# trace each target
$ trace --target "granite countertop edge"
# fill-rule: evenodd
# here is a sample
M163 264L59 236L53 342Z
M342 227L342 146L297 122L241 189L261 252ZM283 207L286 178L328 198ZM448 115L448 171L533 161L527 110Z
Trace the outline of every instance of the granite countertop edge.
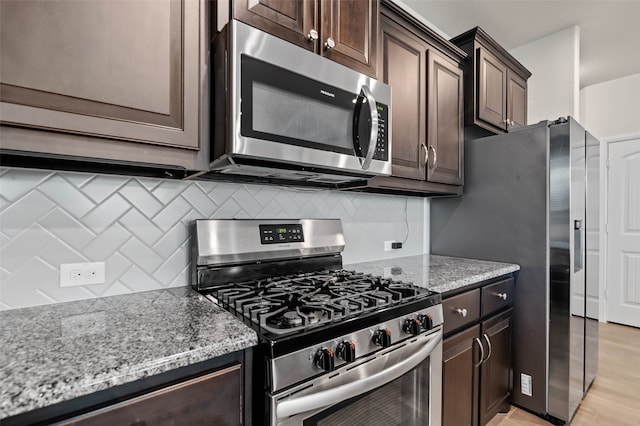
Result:
M188 287L153 291L0 312L0 336L5 344L0 349L0 419L59 403L249 348L258 344L257 334L240 320ZM391 278L413 283L439 293L454 291L480 282L518 271L520 266L514 264L434 255L418 255L346 265L344 269L355 269L375 275L388 276L391 270ZM102 314L107 325L92 335L83 329L87 319L84 315Z
M521 267L517 264L476 259L428 254L424 254L379 260L374 262L364 262L345 265L345 269L354 269L361 272L369 273L400 281L411 282L416 285L438 293L447 293L488 280L519 271Z
M258 336L254 330L213 302L188 287L175 288L10 310L0 312L0 337L4 344L0 349L0 422L4 419L111 388L253 347L258 344ZM86 320L97 317L106 323L92 333L87 332Z

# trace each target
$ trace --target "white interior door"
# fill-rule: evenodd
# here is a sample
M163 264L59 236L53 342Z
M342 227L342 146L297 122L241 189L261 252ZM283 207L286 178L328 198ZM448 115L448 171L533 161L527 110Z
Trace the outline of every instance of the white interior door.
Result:
M607 307L607 320L640 328L640 139L611 143L609 145L608 192L608 236Z

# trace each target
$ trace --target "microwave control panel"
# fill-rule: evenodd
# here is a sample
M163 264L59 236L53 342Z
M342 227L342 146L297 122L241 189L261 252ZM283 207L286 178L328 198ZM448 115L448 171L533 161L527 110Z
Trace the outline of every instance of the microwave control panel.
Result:
M304 236L302 226L302 224L279 224L277 225L259 225L261 244L274 244L283 243L304 242Z
M376 150L372 158L377 160L388 161L388 131L387 127L388 119L388 108L385 104L377 103L378 121L378 133Z

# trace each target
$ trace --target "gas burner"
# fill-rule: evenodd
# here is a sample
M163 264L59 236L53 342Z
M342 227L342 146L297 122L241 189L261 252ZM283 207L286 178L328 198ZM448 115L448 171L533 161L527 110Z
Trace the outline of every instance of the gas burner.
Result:
M303 324L303 320L299 314L297 312L293 311L288 311L283 314L281 318L283 323L288 325L289 327L301 325Z
M317 294L311 295L304 299L310 302L319 303L328 301L332 299L332 297L330 294L321 293Z
M272 277L251 282L244 282L218 288L214 296L226 306L266 331L277 334L287 333L356 316L400 303L410 301L430 292L418 288L409 283L405 283L354 271L338 270Z
M272 329L276 332L280 330L288 331L292 329L302 328L325 321L330 320L332 316L332 311L322 307L297 307L292 310L288 308L281 309L271 313L259 315L261 324Z

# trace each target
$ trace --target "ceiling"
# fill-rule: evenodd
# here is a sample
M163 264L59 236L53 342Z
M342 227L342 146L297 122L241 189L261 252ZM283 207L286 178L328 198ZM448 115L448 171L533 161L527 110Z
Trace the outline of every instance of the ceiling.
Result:
M458 35L476 26L480 26L493 38L505 48L509 50L545 36L575 25L580 26L580 88L594 84L634 74L640 73L640 33L638 29L640 22L640 0L557 0L553 1L533 0L401 0L407 5L451 37Z

